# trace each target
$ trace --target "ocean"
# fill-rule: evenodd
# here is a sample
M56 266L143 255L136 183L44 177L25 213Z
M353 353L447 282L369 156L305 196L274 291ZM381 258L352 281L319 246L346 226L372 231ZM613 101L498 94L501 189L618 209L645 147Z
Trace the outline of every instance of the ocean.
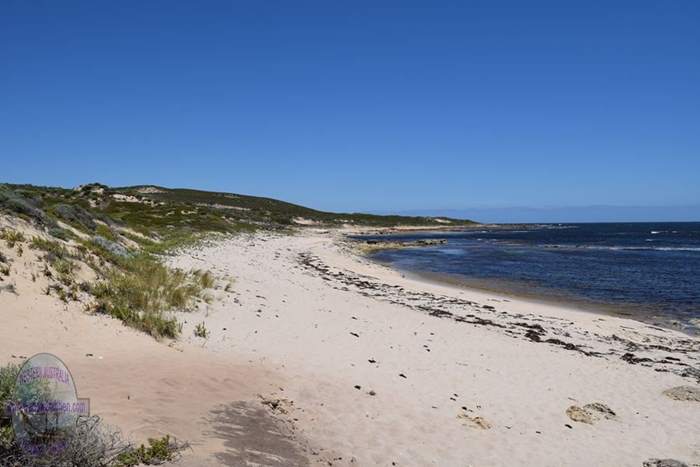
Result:
M445 239L447 243L428 247L381 250L373 254L372 258L406 272L429 275L434 278L442 277L469 286L525 297L570 303L582 308L613 313L664 326L674 327L692 334L700 334L700 222L694 223L629 223L551 224L492 229L473 229L455 232L426 232L360 237L367 240L388 241L411 241L423 239Z

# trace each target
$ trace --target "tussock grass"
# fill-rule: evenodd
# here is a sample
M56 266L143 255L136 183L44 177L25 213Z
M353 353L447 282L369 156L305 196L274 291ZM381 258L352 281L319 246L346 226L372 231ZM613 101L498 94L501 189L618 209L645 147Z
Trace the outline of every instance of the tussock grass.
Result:
M209 332L206 328L204 322L197 324L194 330L194 335L197 337L203 338L207 338L209 336Z
M71 254L67 248L57 241L43 239L35 236L30 243L31 248L46 252L45 259L49 265L53 267L57 275L57 279L64 285L71 288L69 291L59 290L59 297L64 301L77 298L76 290L72 287L74 283L73 273L79 266L74 262L75 256ZM51 271L45 268L44 273L46 277L53 277Z
M104 279L93 286L92 291L97 300L97 310L122 320L126 324L141 330L157 338L164 337L176 338L181 331L181 327L175 318L167 313L172 310L185 310L191 307L204 289L201 278L194 274L188 274L182 271L170 269L149 255L143 254L132 258L124 259L120 262L121 268L113 268L106 275Z
M211 272L207 271L197 270L193 271L193 275L198 278L200 284L203 289L213 288L215 284L215 279Z
M25 236L21 232L11 229L4 229L0 231L0 239L4 240L9 248L14 248L15 244L25 242L26 240Z
M33 237L30 243L30 248L47 252L56 258L61 259L69 258L70 255L67 249L57 241L49 240L44 239L39 237Z

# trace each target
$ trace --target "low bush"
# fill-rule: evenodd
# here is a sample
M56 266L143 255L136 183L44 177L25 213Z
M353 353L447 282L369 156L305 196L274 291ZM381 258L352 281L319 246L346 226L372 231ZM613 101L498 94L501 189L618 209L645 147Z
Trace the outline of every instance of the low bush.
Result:
M49 229L48 230L48 234L53 237L62 240L66 241L67 240L72 236L72 233L66 230L59 227L53 227Z
M76 205L62 204L58 204L53 207L53 213L57 216L71 224L77 227L91 231L95 231L97 225L94 220L92 214L80 206Z
M41 208L42 203L40 199L32 196L26 196L22 193L10 189L5 186L0 186L0 208L20 215L41 225L50 226L56 226L55 221L46 214Z
M131 467L143 464L148 465L159 465L168 462L177 460L181 451L187 447L187 444L178 443L176 440L168 435L158 439L151 438L148 440L149 446L142 444L138 448L129 450L119 456L116 460L116 465L123 467Z

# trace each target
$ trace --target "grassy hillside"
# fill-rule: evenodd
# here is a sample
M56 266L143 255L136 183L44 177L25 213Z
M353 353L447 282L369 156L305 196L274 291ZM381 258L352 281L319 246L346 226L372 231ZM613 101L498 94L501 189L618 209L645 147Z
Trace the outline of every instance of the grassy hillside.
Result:
M396 216L384 216L355 213L333 213L320 211L274 199L237 194L212 192L187 189L173 189L155 186L138 186L113 188L98 184L89 184L77 189L70 189L24 185L0 185L0 207L35 219L50 226L52 219L60 218L66 208L55 210L57 206L67 205L78 206L95 218L124 225L148 236L162 236L167 237L196 232L229 232L259 228L276 229L291 225L318 224L330 226L344 224L376 226L425 225L445 225L446 221L454 225L472 224L471 221L441 218Z

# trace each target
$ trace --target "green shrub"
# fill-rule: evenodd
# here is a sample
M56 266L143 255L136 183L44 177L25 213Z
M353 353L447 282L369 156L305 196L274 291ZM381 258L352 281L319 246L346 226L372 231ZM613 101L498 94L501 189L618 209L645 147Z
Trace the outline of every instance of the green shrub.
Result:
M148 438L149 447L142 444L138 448L130 450L120 455L117 459L116 465L124 467L131 467L143 464L148 465L157 465L176 460L180 451L182 451L188 445L179 443L168 435L158 439Z
M74 226L91 231L94 231L97 225L94 220L90 212L78 205L58 204L53 207L53 213Z
M5 404L12 400L13 400L15 392L15 382L20 370L20 366L15 364L8 364L8 365L0 367L0 419L1 421L4 414L4 410Z
M95 230L96 234L109 240L115 242L118 240L117 236L112 229L107 226L102 224L98 224Z
M67 239L71 237L71 233L68 231L59 227L53 227L49 229L48 230L48 234L53 237L66 241Z

